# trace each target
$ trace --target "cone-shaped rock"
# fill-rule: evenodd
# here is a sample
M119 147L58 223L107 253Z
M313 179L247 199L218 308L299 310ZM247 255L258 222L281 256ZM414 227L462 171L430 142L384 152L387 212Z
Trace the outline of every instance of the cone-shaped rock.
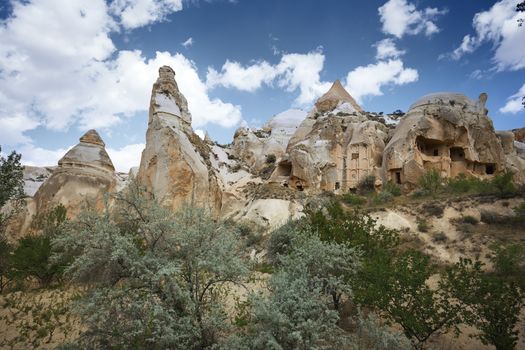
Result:
M202 140L191 130L191 118L186 99L179 90L175 78L175 73L169 66L164 66L159 69L159 76L153 87L150 105L148 129L146 135L146 146L143 152L137 178L160 203L169 208L176 210L186 203L189 204L208 207L216 211L220 210L221 204L221 188L210 162L210 149L207 143Z
M293 188L332 191L346 191L357 186L360 180L367 175L375 175L379 177L379 172L381 165L381 157L388 134L388 129L385 124L370 119L367 115L343 87L340 82L336 81L327 93L320 97L312 110L297 129L288 143L286 155L282 157L270 180Z
M73 168L77 167L80 168L89 167L108 172L113 173L115 169L111 160L105 149L105 145L96 130L88 130L80 139L79 143L65 154L62 159L59 160L58 165L64 168L68 167Z
M116 181L113 164L105 149L105 145L96 130L90 130L80 138L80 142L63 156L58 162L58 166L51 176L40 187L34 197L37 213L44 213L59 204L65 205L69 215L75 215L86 201L91 205L101 209L103 205L103 195L115 190Z
M346 91L338 79L333 84L329 91L322 96L318 99L315 105L319 113L324 113L332 110L344 103L348 103L358 112L364 112L361 108L356 102L352 96Z

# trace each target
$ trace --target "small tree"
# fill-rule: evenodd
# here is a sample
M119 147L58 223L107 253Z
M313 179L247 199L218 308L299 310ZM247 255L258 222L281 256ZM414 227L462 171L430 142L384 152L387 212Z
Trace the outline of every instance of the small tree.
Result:
M464 319L466 323L477 328L481 332L475 335L483 344L495 346L497 350L514 349L518 340L518 332L516 328L523 305L524 293L515 282L486 274L482 270L482 265L479 261L473 262L468 259L463 259L453 267L448 270L448 278L453 295L466 306L463 311Z
M442 187L442 181L443 181L437 169L430 169L421 176L418 182L422 190L426 192L426 194L434 196Z
M0 236L5 235L5 230L11 218L16 214L23 204L24 191L23 190L23 167L20 162L22 155L14 151L9 154L7 158L0 156L0 209L5 209L0 212ZM6 210L4 207L10 201L10 208Z
M415 349L423 349L426 341L433 335L444 332L460 323L459 305L453 302L445 285L446 281L441 281L437 289L429 288L428 279L436 273L436 267L430 263L429 257L417 251L406 251L389 263L378 264L369 277L362 286L362 292L363 300L368 304L376 307L383 316L401 326L405 334L412 342Z

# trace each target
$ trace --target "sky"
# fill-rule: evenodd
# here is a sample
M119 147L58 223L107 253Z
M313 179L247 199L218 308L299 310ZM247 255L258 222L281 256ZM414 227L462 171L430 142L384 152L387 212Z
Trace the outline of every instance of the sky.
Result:
M517 24L525 15L515 11L518 0L485 1L481 0L367 0L24 0L0 0L0 144L3 152L18 151L26 165L54 165L85 131L94 128L100 133L117 170L124 172L139 164L145 141L150 94L160 66L169 65L175 70L177 83L188 101L194 130L207 133L219 143L230 143L237 126L259 127L274 115L291 108L308 109L338 78L365 110L377 112L407 111L412 103L425 94L447 91L462 93L476 100L481 92L488 92L487 108L497 130L525 127L525 110L520 100L525 94L525 27Z

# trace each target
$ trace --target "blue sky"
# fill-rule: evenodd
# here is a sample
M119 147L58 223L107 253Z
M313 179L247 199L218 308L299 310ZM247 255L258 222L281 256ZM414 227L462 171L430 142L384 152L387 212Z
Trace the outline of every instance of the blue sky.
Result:
M520 101L525 92L525 27L517 27L516 0L488 1L476 0L448 1L413 0L351 1L329 0L111 0L46 0L16 1L0 0L0 141L3 151L18 149L27 164L52 165L90 128L96 128L101 134L117 169L123 171L138 163L145 140L149 96L160 65L169 64L175 69L180 89L188 98L194 129L209 132L212 138L222 143L230 142L234 131L243 120L251 126L259 126L272 116L291 107L306 109L338 78L366 110L379 112L406 111L421 95L441 91L461 92L474 99L482 92L489 93L488 108L496 129L508 129L525 126L525 113Z

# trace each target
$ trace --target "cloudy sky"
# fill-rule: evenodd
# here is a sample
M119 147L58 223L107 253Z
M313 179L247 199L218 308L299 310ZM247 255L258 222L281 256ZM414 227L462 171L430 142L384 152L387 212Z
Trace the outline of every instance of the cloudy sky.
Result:
M347 1L329 0L0 0L0 143L3 152L15 149L22 153L24 163L35 165L54 165L67 149L77 143L83 132L94 127L99 131L118 170L125 171L138 164L144 144L150 91L159 66L166 64L174 68L180 89L187 98L193 117L193 128L207 132L218 142L229 143L236 128L243 120L251 126L259 126L274 115L292 107L308 110L314 101L338 78L366 110L380 112L404 111L422 95L442 91L462 92L475 100L481 92L489 93L488 108L497 130L525 126L525 112L520 100L525 93L525 26L518 26L518 19L525 16L514 11L518 0L487 1L483 0L442 1L430 0Z

